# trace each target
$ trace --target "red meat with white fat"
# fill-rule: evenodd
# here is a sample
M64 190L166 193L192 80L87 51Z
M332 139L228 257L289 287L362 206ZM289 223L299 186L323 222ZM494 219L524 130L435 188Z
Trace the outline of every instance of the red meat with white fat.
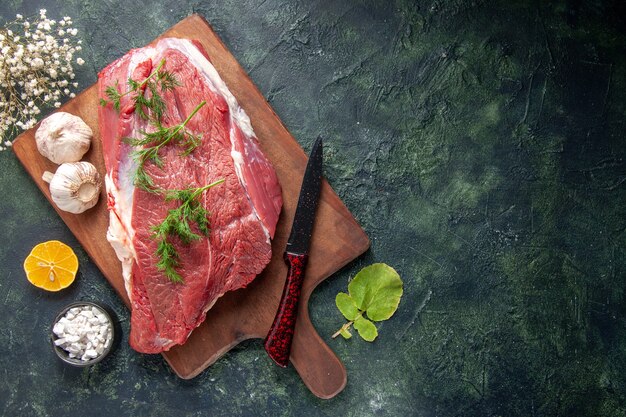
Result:
M223 293L247 286L262 270L271 259L271 244L282 203L281 190L274 169L261 150L248 118L213 67L200 44L184 39L166 38L151 46L133 50L108 66L99 75L99 96L106 99L105 88L117 85L121 92L126 92L128 77L141 82L165 58L164 69L175 74L181 85L163 95L167 106L162 125L169 126L180 124L202 100L208 103L186 124L189 131L202 136L202 143L188 156L182 156L180 146L166 146L159 152L164 163L163 169L147 162L145 169L157 186L168 189L200 187L221 179L226 181L206 191L201 196L202 205L210 212L210 235L187 246L172 238L182 261L178 271L184 279L183 284L171 282L156 266L158 259L155 253L158 244L151 236L151 227L164 219L169 209L176 207L176 202L164 202L163 196L145 191L133 185L133 177L137 166L131 155L133 148L122 141L123 137L139 137L149 127L134 111L130 95L123 97L119 114L111 104L99 108L99 120L106 170L106 182L110 220L107 237L121 261L125 283L131 302L131 321L130 344L137 351L151 353L166 351L175 345L185 343L191 332L204 321L206 313Z

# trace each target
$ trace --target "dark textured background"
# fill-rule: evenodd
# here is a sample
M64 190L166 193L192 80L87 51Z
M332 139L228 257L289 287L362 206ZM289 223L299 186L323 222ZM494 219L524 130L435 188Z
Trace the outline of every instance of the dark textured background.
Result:
M626 416L626 337L625 312L626 179L624 118L626 114L626 8L622 1L340 1L266 0L181 2L138 0L1 1L0 22L47 7L49 17L73 16L85 46L82 56L88 63L76 71L83 87L95 81L97 71L130 48L141 46L190 13L200 13L210 22L306 151L318 133L327 138L326 177L371 237L371 251L317 288L309 306L315 327L347 366L348 387L333 400L321 401L308 392L293 369L278 369L266 356L259 341L244 342L192 381L178 380L160 356L138 355L127 346L128 312L10 152L0 153L0 228L3 242L0 252L0 414L4 416L340 415L435 416ZM76 299L101 300L111 305L119 316L125 337L109 360L88 370L67 369L55 359L46 339L51 320L61 306ZM379 325L380 338L374 343L329 338L342 323L333 298L363 265L383 261L395 267L405 280L405 294L394 318ZM47 294L27 284L21 265L33 244L50 239L66 241L77 251L81 266L76 283L59 294Z

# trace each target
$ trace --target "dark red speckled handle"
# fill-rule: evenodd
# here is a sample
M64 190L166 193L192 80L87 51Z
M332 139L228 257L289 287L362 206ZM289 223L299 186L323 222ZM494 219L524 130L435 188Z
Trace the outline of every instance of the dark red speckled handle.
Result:
M288 273L283 292L275 319L264 342L265 349L271 358L280 366L285 367L288 365L291 346L297 317L298 305L308 257L307 255L286 252L284 256L285 261L288 267Z

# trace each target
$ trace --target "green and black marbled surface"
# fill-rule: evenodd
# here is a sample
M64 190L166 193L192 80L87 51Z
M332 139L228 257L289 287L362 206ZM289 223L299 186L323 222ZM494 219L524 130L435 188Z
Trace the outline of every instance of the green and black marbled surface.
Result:
M272 365L258 340L242 343L192 381L179 380L160 356L139 355L127 347L128 312L9 150L0 154L0 317L0 416L220 416L224 415L429 416L626 416L626 8L622 1L315 1L291 0L197 1L100 0L35 1L3 0L0 6L0 23L46 8L51 19L71 15L83 41L85 65L76 71L83 88L95 81L97 71L130 48L143 45L192 12L208 20L306 151L319 133L326 138L326 177L372 239L371 251L319 286L309 304L315 328L344 362L348 372L347 388L333 400L319 400L307 390L292 367L284 370ZM62 306L77 299L98 300L114 307L124 334L113 356L87 371L66 368L55 358L47 340L51 320ZM380 339L370 344L356 338L346 341L329 337L344 321L334 305L334 297L361 267L374 262L385 262L397 268L405 282L405 293L396 316L379 326ZM27 283L21 265L33 245L50 238L65 241L77 251L81 267L74 286L58 294L44 293Z

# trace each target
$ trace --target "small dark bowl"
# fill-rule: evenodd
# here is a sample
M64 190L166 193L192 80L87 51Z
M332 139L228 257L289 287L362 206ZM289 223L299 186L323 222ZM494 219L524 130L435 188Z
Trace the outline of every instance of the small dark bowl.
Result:
M78 301L70 304L63 308L55 318L52 324L51 331L51 343L55 353L62 361L70 365L78 367L85 367L93 365L103 360L110 352L115 340L115 326L106 306L94 302L84 301ZM55 345L54 343L58 338L52 330L54 326L71 308L89 306L95 307L102 311L108 320L111 330L111 341L101 354L95 358L85 361L78 358L69 358L69 352L60 347Z

